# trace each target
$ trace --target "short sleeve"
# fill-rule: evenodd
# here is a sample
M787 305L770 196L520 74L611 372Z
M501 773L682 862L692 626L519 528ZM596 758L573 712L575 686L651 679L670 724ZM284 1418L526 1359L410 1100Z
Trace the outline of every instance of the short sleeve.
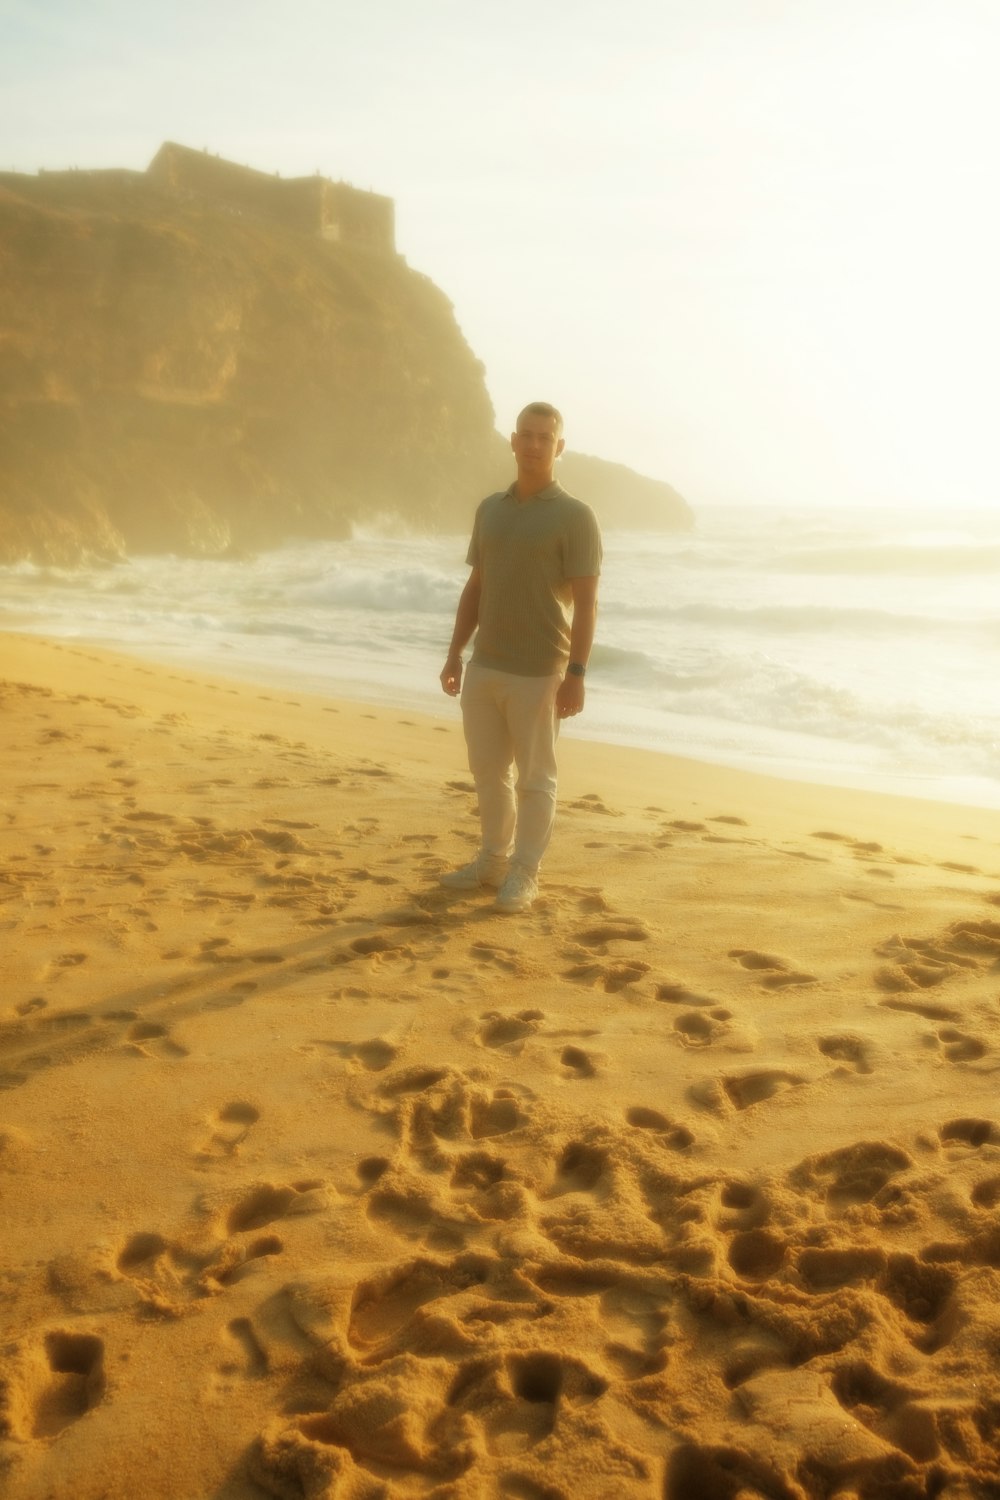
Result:
M599 576L601 570L603 551L599 526L594 512L584 502L579 502L567 533L564 557L565 575L567 579Z
M479 567L481 563L481 545L480 541L481 519L483 507L481 503L476 512L473 528L467 552L466 561L470 567Z

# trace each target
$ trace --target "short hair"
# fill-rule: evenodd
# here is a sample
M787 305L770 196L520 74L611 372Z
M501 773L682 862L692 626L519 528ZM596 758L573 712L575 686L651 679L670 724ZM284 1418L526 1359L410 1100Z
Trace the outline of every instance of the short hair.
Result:
M548 402L536 401L528 404L518 413L516 426L520 424L522 418L528 415L534 415L555 419L557 437L562 436L564 425L563 416L559 410Z

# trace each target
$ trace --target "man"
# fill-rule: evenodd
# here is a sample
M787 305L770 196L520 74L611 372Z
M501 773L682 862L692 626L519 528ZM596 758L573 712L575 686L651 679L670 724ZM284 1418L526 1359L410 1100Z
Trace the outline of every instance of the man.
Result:
M534 401L519 414L511 442L518 476L507 491L489 496L477 509L467 560L472 570L458 604L452 641L440 681L446 694L460 695L469 762L479 798L482 845L470 864L442 876L442 883L453 889L497 888L496 908L513 913L529 908L538 894L538 871L551 836L555 815L557 774L555 746L560 720L580 714L584 706L584 676L594 636L602 547L596 518L588 506L568 494L554 479L554 466L564 447L562 415L550 404ZM474 651L463 683L462 651L476 632Z

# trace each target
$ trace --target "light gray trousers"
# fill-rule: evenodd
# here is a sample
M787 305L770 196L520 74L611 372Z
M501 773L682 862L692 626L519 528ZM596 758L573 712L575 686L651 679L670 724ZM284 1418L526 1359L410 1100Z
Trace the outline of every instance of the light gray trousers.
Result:
M461 701L469 764L478 794L483 850L488 855L512 856L515 861L536 873L550 840L555 820L557 776L555 750L559 727L554 700L563 675L529 677L498 671L472 662L466 670Z

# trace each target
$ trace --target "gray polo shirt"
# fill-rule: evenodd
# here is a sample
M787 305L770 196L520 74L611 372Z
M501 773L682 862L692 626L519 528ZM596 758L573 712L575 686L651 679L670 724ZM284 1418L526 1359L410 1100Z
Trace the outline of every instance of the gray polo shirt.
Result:
M543 676L563 671L569 657L572 579L599 576L603 549L597 519L589 506L568 494L557 482L527 500L519 502L511 489L487 497L478 508L466 561L481 570L482 584L478 625L472 660L482 665L518 675Z

